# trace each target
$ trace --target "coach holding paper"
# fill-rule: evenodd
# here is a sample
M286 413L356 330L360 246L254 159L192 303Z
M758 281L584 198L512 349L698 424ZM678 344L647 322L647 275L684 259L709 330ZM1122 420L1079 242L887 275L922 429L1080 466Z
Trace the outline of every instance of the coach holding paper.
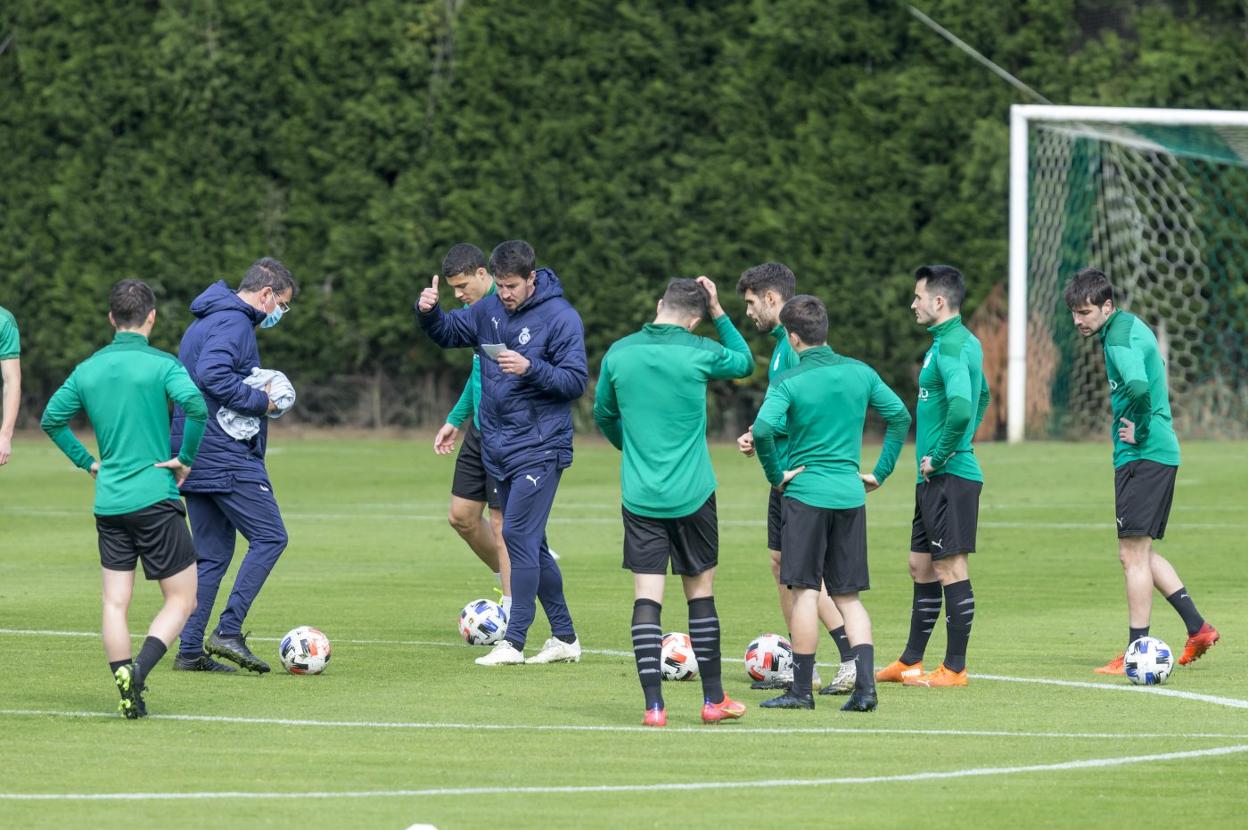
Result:
M512 607L505 638L476 663L488 666L527 663L578 662L582 652L564 596L561 572L548 547L545 529L562 471L572 464L571 402L584 393L588 378L582 319L563 297L561 283L549 268L536 269L534 250L525 241L514 240L500 243L491 254L489 266L498 291L467 308L445 313L438 306L438 277L423 291L417 304L419 324L443 348L472 347L479 349L481 380L479 415L483 460L487 471L498 481L499 500L503 510L503 536L511 561ZM539 597L554 634L537 654L525 660L523 651Z

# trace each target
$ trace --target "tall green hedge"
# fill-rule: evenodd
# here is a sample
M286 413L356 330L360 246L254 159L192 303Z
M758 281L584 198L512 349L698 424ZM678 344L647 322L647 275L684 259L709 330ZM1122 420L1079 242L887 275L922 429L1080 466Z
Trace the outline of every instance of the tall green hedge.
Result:
M969 277L968 311L1006 274L1007 110L1019 94L955 50L890 0L763 0L728 2L397 0L346 2L11 0L0 9L0 91L0 300L22 324L27 415L36 413L72 365L107 339L106 288L122 276L148 279L162 298L155 344L174 351L193 297L216 278L236 283L250 261L266 253L285 259L303 285L294 313L261 341L267 364L286 370L301 389L301 416L322 423L430 423L440 418L466 372L467 355L442 353L419 333L410 305L450 244L526 237L561 277L586 322L592 366L611 342L646 321L667 277L707 273L729 294L742 268L772 258L792 265L802 288L829 302L834 348L874 363L903 394L911 394L924 335L908 312L912 267L928 260L956 263ZM1238 0L1159 2L920 0L917 6L1057 102L1248 109L1248 18ZM715 407L723 429L738 427L757 398L761 376L740 390L720 390ZM735 295L729 311L744 321Z

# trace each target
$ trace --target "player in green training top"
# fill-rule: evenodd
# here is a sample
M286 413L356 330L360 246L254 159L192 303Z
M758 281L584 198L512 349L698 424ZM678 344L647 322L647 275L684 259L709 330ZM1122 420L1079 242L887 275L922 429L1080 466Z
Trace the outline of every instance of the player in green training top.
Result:
M457 456L452 484L449 520L452 527L499 580L504 616L509 615L511 602L509 561L502 535L502 513L498 497L498 484L485 469L481 456L481 441L477 412L481 388L479 357L474 351L470 376L459 399L434 438L434 451L442 456L451 453L462 428L463 442ZM495 292L494 280L488 269L485 254L473 244L461 243L452 247L442 261L442 275L454 291L456 299L466 307ZM490 513L490 522L483 521L483 511L488 506Z
M2 415L0 422L0 467L7 463L11 455L12 441L21 395L20 338L15 318L7 309L0 307L0 380L3 384Z
M1153 540L1163 538L1168 520L1181 453L1172 423L1165 366L1154 334L1141 319L1115 307L1113 286L1103 272L1088 267L1075 275L1063 292L1077 330L1085 337L1097 334L1102 342L1111 396L1116 515L1120 560L1124 570L1129 618L1128 644L1149 633L1153 587L1157 588L1180 615L1189 637L1179 663L1184 666L1199 658L1221 638L1218 632L1203 619L1172 565L1153 548ZM1124 674L1124 657L1122 653L1095 672L1105 674Z
M116 330L114 341L78 365L49 401L42 418L42 427L74 464L96 479L94 508L103 581L103 639L114 680L121 694L120 712L132 720L147 714L142 694L147 677L179 633L196 605L197 580L196 557L178 488L190 473L204 430L208 411L201 394L178 359L147 344L156 319L155 296L151 288L139 280L124 280L114 285L109 298L109 318ZM137 561L141 561L147 580L158 580L165 602L151 624L138 656L133 659L127 618ZM96 461L67 425L82 410L92 422L101 457ZM180 405L188 417L180 455L170 460L170 400Z
M768 364L768 381L772 384L777 377L798 364L797 356L790 346L784 329L779 320L780 309L795 293L796 277L788 267L780 263L768 262L750 268L743 272L736 288L745 301L747 314L759 331L768 332L776 342ZM836 676L827 688L836 693L848 693L854 686L856 668L842 619L830 597L822 589L818 598L818 616L836 642L840 655L840 665ZM774 487L769 494L767 521L767 539L772 573L776 583L780 605L786 628L791 632L792 593L780 578L781 562L781 494ZM753 682L751 687L757 689L785 689L792 680L791 672L773 679ZM748 431L738 438L738 449L748 457L754 454L753 431ZM788 443L782 426L775 436L777 451L783 454ZM816 667L813 676L813 685L817 688L822 684Z
M987 409L991 395L982 371L983 355L979 340L963 325L960 311L966 288L960 271L945 264L919 267L915 273L915 290L911 308L919 324L927 326L933 338L922 365L916 409L916 457L918 470L908 569L914 581L910 631L905 649L899 659L877 673L877 681L934 687L967 686L966 653L976 605L968 572L968 554L975 551L979 500L984 480L973 450L972 439ZM944 661L934 672L923 673L922 657L940 611L942 590L946 607L947 646Z
M865 494L881 485L893 469L912 420L901 400L868 365L836 354L826 345L828 318L823 302L809 295L797 295L785 304L780 315L789 344L799 356L799 365L778 377L770 388L753 426L756 451L769 483L783 493L781 580L793 591L792 634L794 671L792 685L785 694L762 703L767 708L814 709L812 678L817 642L817 598L825 585L842 616L857 666L855 687L843 711L871 711L877 707L870 618L858 595L869 588ZM879 459L870 475L860 473L863 428L868 408L876 409L888 427ZM778 449L775 437L782 428L788 432L787 454Z
M635 597L631 630L636 665L645 698L644 725L665 726L666 716L661 689L661 610L668 565L681 576L688 605L689 635L698 663L704 698L702 721L710 723L742 717L746 708L726 695L721 681L720 626L713 595L713 579L718 560L718 531L715 497L716 482L706 441L706 390L709 380L743 378L752 373L753 361L748 345L721 308L715 284L705 276L696 279L672 279L658 305L654 322L613 344L602 361L593 414L604 435L622 452L621 482L624 541L623 567L634 572ZM691 333L709 313L718 333L720 343Z

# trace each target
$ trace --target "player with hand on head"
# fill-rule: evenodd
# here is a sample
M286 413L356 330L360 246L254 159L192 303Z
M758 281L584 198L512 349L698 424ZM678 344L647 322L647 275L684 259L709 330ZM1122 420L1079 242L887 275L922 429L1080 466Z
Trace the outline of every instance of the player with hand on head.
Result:
M1086 338L1096 333L1103 347L1111 398L1116 515L1119 556L1124 572L1129 619L1128 644L1149 634L1153 588L1158 589L1184 621L1188 637L1179 665L1191 664L1221 639L1218 631L1205 621L1171 563L1153 548L1153 541L1162 539L1168 522L1180 460L1180 447L1173 428L1165 366L1154 334L1141 319L1116 307L1113 286L1105 274L1094 268L1086 268L1076 274L1065 287L1064 296L1077 331ZM1120 654L1095 673L1124 674L1124 654Z
M776 341L768 366L769 386L781 374L798 365L798 357L789 344L785 330L779 319L780 309L795 293L796 277L788 267L780 263L768 262L749 268L741 274L737 287L745 302L747 315L759 331L766 332ZM854 689L856 665L841 616L831 598L822 587L817 600L818 616L838 647L840 663L836 677L825 687L829 693L844 694ZM776 584L781 612L791 637L792 593L781 579L781 493L773 487L769 495L767 519L767 534L771 571ZM757 689L785 689L792 680L791 674L786 673L772 680L755 681L751 687ZM755 453L752 429L737 438L738 449L748 457ZM777 453L783 454L788 446L785 427L781 425L773 433ZM822 684L817 667L813 671L813 684L818 689Z
M624 532L623 567L634 572L634 600L631 630L635 661L645 700L644 725L660 727L667 723L661 687L661 614L667 568L680 575L688 605L689 635L698 664L703 690L702 721L712 723L743 717L747 707L727 697L721 681L721 630L712 585L718 561L718 528L715 497L716 483L706 439L707 382L747 377L753 370L753 359L747 343L721 308L715 284L703 275L695 279L672 279L657 307L655 320L612 345L603 359L596 391L594 418L603 433L622 454L621 485ZM709 316L716 328L720 342L692 334L699 322Z
M753 426L755 449L768 481L782 493L782 538L781 581L793 591L792 636L794 670L792 684L782 696L762 702L763 708L814 709L812 679L818 636L817 598L825 586L843 619L857 666L855 686L842 711L871 711L877 707L870 619L859 593L869 589L865 494L881 486L893 469L912 420L903 403L869 365L837 354L827 346L828 318L823 302L809 295L797 295L785 303L779 315L789 344L798 355L800 365L778 376L771 385ZM864 423L868 408L878 411L888 426L879 459L869 475L859 471ZM775 435L783 428L788 432L787 452L778 451Z
M924 358L919 377L919 393L916 408L916 454L918 471L908 568L914 582L909 638L900 658L877 673L877 680L929 687L967 686L966 655L976 605L968 570L968 554L975 551L979 501L984 479L971 443L991 400L983 369L983 351L978 339L963 325L960 311L966 288L961 273L946 264L919 267L915 273L915 291L911 306L918 323L926 326L934 339ZM944 661L934 672L923 673L922 661L925 649L940 613L942 590L946 609L947 646Z
M485 469L482 459L478 407L481 396L480 356L473 352L471 373L460 397L434 438L434 451L441 455L451 454L462 429L463 441L456 459L449 514L450 525L498 579L504 616L509 616L511 606L510 569L502 533L502 513L498 498L498 484ZM488 269L484 253L474 245L461 243L452 247L442 261L442 279L453 289L456 298L465 308L496 292L494 280ZM488 522L483 519L483 512L487 506L491 515Z
M197 585L196 552L189 533L179 492L196 458L208 415L204 399L176 357L148 346L157 316L153 289L139 280L123 280L114 286L109 297L109 318L116 331L113 342L78 365L49 401L42 418L42 428L74 464L95 478L95 513L103 584L102 633L110 670L121 697L120 712L131 720L147 715L144 697L147 677L175 639L195 606ZM138 560L148 580L158 581L165 601L150 626L138 656L133 658L127 618ZM95 460L69 428L70 421L83 410L93 425L101 457ZM169 402L175 402L185 414L185 431L178 456L170 458Z

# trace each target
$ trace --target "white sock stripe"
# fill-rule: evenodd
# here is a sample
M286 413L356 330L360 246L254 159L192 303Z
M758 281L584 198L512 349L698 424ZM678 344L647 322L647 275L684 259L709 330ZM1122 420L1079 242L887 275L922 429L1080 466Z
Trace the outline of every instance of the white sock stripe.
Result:
M709 623L713 623L718 625L720 619L716 616L711 617L691 618L689 620L690 627L696 624Z
M649 623L634 623L631 627L631 631L646 630L650 630L661 631L662 630L661 625Z
M658 663L660 659L656 657L650 656L645 657L640 657L636 659L636 663Z

